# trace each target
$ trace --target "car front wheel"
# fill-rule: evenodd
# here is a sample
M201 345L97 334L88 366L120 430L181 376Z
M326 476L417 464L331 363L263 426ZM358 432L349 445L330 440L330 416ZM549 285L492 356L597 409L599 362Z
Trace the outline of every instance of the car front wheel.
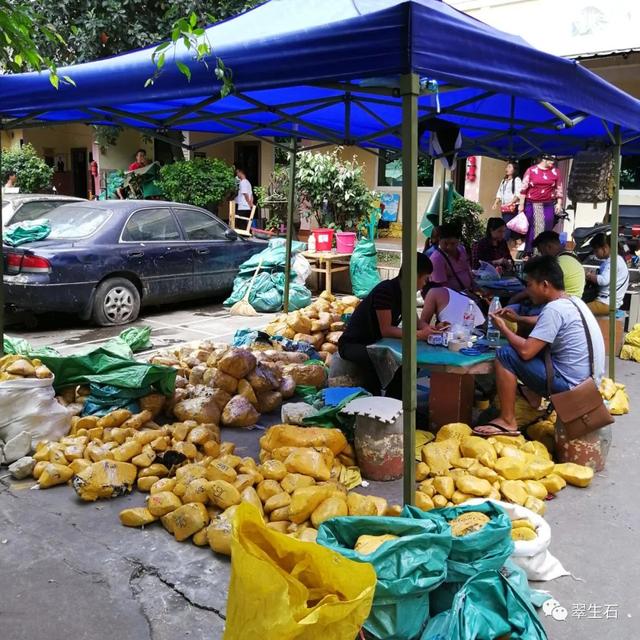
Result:
M96 290L93 306L93 319L99 326L110 326L130 323L137 319L140 309L140 296L138 290L132 282L124 278L110 278L99 284Z

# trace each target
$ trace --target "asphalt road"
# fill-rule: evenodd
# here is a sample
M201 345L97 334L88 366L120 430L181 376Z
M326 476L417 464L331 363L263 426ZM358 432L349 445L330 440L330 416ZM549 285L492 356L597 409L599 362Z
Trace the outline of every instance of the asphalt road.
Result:
M142 530L123 528L117 519L120 509L144 504L142 493L92 504L80 503L71 488L63 485L46 491L32 490L33 480L16 481L0 476L0 637L7 640L33 640L44 633L49 640L111 640L115 638L142 640L209 640L222 638L230 565L227 559L188 543L178 544L158 525ZM640 364L619 361L618 378L627 384L631 400L631 414L617 419L606 470L598 474L589 489L566 488L548 506L546 518L552 529L551 551L573 575L545 583L532 583L533 587L549 591L567 610L567 620L555 620L540 613L551 640L635 640L640 637L640 608L636 553L640 529L637 413L640 409ZM154 348L201 338L229 341L237 328L264 325L269 317L233 318L217 304L195 305L146 313L137 324L151 326ZM26 338L36 345L51 345L68 354L88 344L98 344L119 333L121 328L95 328L67 319L47 318L41 328L31 331L16 326L8 333ZM240 455L257 455L260 430L224 430L222 438L236 442ZM366 490L399 502L400 482L372 485Z

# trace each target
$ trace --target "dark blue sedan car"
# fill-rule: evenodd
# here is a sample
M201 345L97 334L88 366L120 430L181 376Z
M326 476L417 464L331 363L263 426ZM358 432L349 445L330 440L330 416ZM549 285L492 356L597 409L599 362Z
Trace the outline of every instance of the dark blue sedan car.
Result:
M46 240L22 245L16 248L4 246L4 266L5 302L13 307L37 313L56 312L74 313L85 319L91 318L100 326L124 324L136 319L142 305L152 305L229 293L240 264L253 254L265 248L266 243L252 239L241 239L236 233L210 212L193 206L169 202L124 200L126 201L81 202L60 206L46 213L51 225L51 233Z

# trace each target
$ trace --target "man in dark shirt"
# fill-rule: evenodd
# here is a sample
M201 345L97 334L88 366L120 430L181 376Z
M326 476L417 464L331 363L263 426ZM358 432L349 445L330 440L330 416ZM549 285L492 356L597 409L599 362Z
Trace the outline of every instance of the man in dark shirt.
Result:
M359 365L364 381L365 388L374 395L381 395L381 385L366 347L385 337L402 338L402 330L399 326L401 319L402 294L401 289L401 278L399 274L396 278L380 282L361 302L350 319L338 345L340 356L344 359ZM417 290L420 291L425 285L433 269L430 259L422 253L417 254ZM402 368L400 368L386 390L386 396L401 399ZM418 320L417 338L424 340L430 335L440 331Z

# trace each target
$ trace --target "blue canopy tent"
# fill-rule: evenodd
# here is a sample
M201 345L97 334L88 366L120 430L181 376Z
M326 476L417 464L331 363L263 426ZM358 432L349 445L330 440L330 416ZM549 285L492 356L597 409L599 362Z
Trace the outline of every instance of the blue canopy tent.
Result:
M191 54L179 45L174 59L189 66L192 76L189 83L170 60L151 87L144 82L155 73L151 48L59 70L60 75L69 75L75 83L53 91L45 74L31 73L0 77L0 123L3 128L22 128L72 122L121 125L140 129L162 139L168 130L209 131L212 137L205 142L187 146L190 150L249 134L259 138L286 137L336 144L358 145L370 150L400 151L404 166L402 204L404 265L402 286L405 291L415 290L417 214L417 158L420 151L418 127L435 118L460 126L464 153L498 157L527 155L542 150L569 156L595 138L616 146L618 176L620 151L634 152L640 133L640 102L573 62L536 50L521 38L501 32L436 0L271 0L244 14L206 29L206 36L217 54L234 73L235 93L222 99L212 68L196 62ZM405 502L412 502L414 469L416 314L412 294L403 299L405 384L404 389ZM617 229L618 207L616 189L611 224ZM615 292L615 254L612 263L612 281ZM291 170L296 166L293 152Z

